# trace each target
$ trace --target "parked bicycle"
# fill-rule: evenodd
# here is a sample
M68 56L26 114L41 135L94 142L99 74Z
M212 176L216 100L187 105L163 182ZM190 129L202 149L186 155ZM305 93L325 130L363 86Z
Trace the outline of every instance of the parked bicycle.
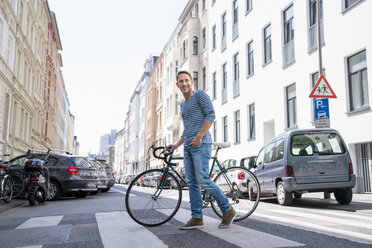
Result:
M2 200L6 203L9 203L11 200L13 196L13 181L11 177L7 174L6 173L6 169L8 166L9 165L0 160L0 200ZM3 156L9 156L5 154L4 154Z
M127 211L131 218L138 223L145 226L157 226L165 223L171 219L177 212L182 202L182 188L179 181L187 184L183 178L175 169L176 164L171 161L184 158L180 157L173 157L173 150L167 150L164 146L156 147L153 144L153 156L164 161L164 167L160 169L151 169L143 172L136 176L127 189L125 201ZM218 160L217 155L220 149L229 147L231 143L213 143L217 148L214 157L210 157L213 161L209 175L225 194L228 198L230 203L238 213L234 221L239 221L245 219L253 213L259 203L260 197L260 187L257 179L251 171L244 167L236 167L224 168ZM202 189L203 200L205 205L211 204L213 210L221 219L223 214L220 210L215 200L209 195L207 191ZM143 181L149 178L156 182L154 187L140 187Z

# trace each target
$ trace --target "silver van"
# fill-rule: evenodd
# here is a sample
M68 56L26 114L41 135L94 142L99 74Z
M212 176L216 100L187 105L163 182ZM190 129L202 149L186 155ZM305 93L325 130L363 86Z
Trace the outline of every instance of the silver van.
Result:
M262 195L276 195L280 205L291 205L293 197L300 199L303 193L312 192L333 192L336 199L340 204L349 204L352 199L352 189L355 185L355 176L353 173L352 162L347 148L339 132L333 129L308 129L304 130L294 130L286 132L276 137L266 144L261 150L257 158L256 164L253 170L259 181L261 187Z

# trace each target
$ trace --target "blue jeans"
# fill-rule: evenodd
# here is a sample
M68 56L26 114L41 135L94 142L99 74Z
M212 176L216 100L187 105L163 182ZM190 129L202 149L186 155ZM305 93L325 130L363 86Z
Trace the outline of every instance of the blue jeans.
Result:
M184 161L186 173L187 182L189 190L190 201L191 209L191 214L193 218L202 218L203 216L202 212L203 204L202 196L200 187L206 189L211 196L215 199L222 212L225 213L229 211L231 206L230 205L227 197L217 185L213 182L209 176L209 162L211 155L211 144L207 143L202 143L200 147L196 147L185 145L184 148Z

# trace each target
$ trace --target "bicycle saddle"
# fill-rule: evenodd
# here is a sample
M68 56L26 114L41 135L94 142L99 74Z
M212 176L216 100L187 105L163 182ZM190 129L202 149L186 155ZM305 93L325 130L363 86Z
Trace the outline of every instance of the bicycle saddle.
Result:
M219 148L226 148L231 146L230 142L215 142L211 144Z

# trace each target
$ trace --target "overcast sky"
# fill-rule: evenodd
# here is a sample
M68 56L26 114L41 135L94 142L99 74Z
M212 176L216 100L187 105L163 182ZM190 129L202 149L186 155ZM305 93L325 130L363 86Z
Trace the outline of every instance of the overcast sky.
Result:
M130 97L143 72L145 60L151 55L159 55L169 39L188 0L48 0L51 11L55 12L62 44L63 75L70 104L70 111L75 117L75 133L80 143L80 155L85 155L89 152L95 153L99 151L100 137L112 129L121 130L124 126L124 121L128 108Z

